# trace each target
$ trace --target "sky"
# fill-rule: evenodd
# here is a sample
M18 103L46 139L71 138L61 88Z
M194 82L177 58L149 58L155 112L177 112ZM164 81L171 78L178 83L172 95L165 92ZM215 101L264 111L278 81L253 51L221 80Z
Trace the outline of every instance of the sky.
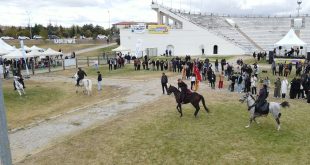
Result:
M80 25L89 24L100 25L109 28L111 24L123 21L135 21L156 22L156 12L151 9L151 0L0 0L0 25L28 26L28 22L33 25L36 23L46 25L50 23L67 27L73 25ZM172 8L195 12L220 13L220 14L251 15L297 15L297 0L153 0L156 2ZM310 13L310 4L310 0L303 0L302 5L301 13Z

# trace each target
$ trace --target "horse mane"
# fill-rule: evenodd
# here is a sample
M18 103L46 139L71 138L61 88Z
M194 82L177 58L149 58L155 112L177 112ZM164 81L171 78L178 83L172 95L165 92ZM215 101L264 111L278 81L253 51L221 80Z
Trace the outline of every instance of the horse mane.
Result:
M252 94L248 95L255 101L256 100Z

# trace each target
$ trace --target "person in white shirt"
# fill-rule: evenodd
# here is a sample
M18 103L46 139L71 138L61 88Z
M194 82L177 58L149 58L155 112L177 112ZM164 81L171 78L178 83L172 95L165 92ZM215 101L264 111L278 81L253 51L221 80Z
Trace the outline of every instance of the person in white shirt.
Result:
M257 79L253 74L250 81L251 83L251 90L253 95L256 95L257 94L257 90L256 86L257 82Z
M288 78L284 77L281 83L281 90L282 98L285 98L286 96L287 91L288 87L288 83L289 84L287 79Z
M196 77L195 73L194 75L193 73L190 77L191 83L191 90L193 90L193 86L195 85Z

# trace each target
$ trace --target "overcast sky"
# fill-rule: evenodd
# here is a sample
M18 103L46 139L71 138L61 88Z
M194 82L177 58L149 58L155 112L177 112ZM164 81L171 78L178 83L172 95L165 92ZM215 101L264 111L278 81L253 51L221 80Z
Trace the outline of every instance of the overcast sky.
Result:
M30 17L31 24L37 23L45 25L49 23L66 26L70 26L74 24L82 25L88 23L97 24L108 28L110 23L115 23L121 21L142 21L153 22L157 20L155 12L150 8L151 0L0 0L0 25L5 25L26 26ZM297 0L157 0L157 3L178 9L184 9L194 11L198 11L229 14L258 14L271 15L288 14L296 15ZM310 9L310 0L303 0L301 13L307 13Z

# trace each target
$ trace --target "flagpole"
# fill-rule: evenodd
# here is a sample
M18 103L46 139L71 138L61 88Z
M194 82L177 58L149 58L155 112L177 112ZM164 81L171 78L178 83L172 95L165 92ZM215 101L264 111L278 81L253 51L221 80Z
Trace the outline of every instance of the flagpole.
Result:
M2 81L3 81L0 77L0 164L3 165L11 165L12 163L11 153L10 149L10 145L8 136L7 123L5 110L4 105L3 90L2 85Z

